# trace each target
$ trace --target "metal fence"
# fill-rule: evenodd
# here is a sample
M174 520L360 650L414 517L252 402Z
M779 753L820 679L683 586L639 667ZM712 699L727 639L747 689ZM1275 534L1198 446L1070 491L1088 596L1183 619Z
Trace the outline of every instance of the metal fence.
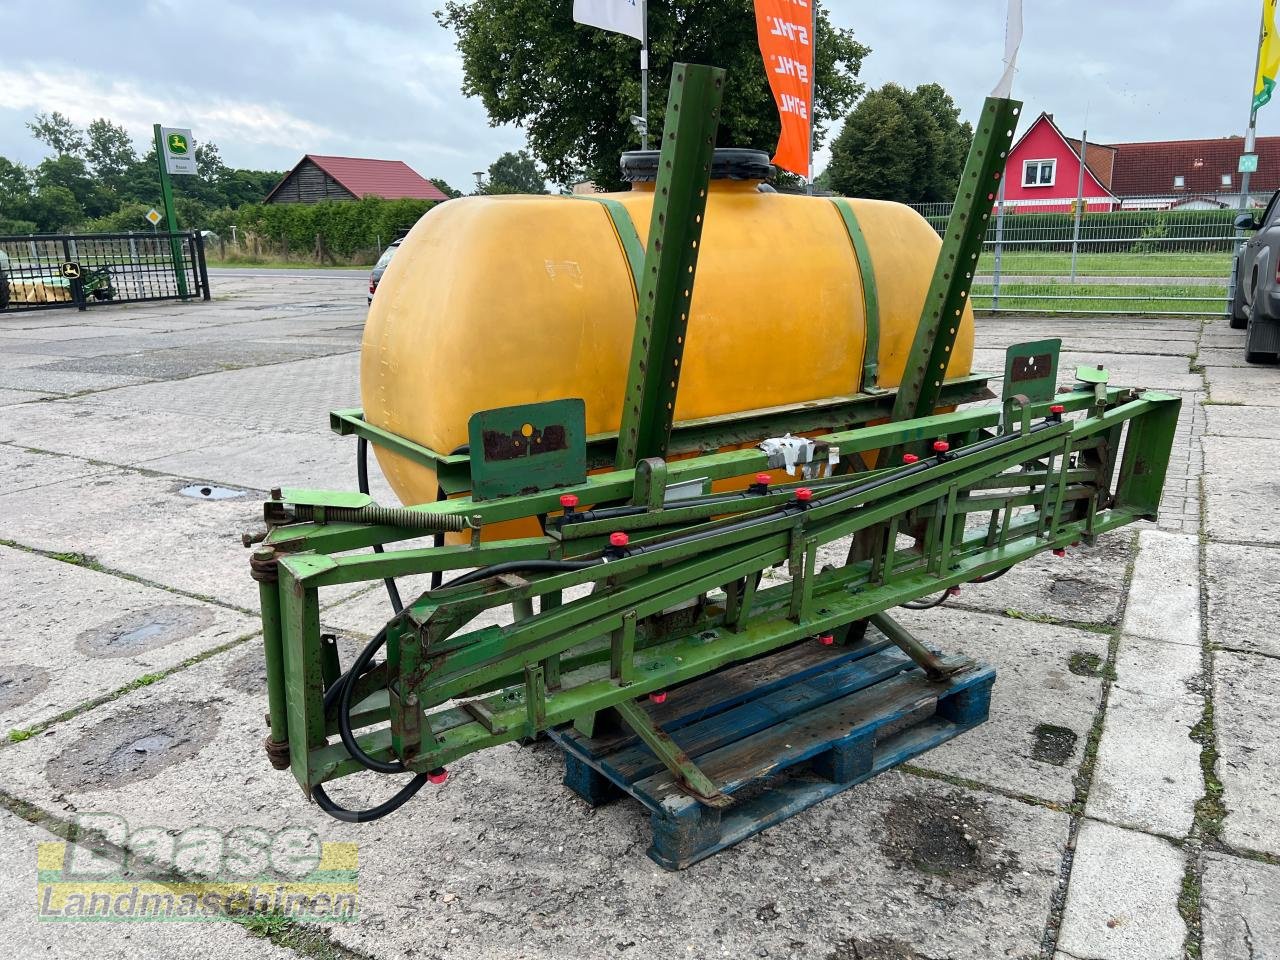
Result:
M0 236L0 310L6 312L68 307L84 310L92 305L210 297L202 237L197 233L154 233Z
M1239 239L1233 225L1235 205L1207 196L1192 206L1171 207L1168 198L1134 197L1104 207L1091 205L1078 216L1058 200L1056 210L1046 211L1042 206L997 202L993 209L984 246L974 279L972 302L976 310L991 312L1221 316L1226 313L1234 252ZM914 205L940 234L945 228L951 204Z

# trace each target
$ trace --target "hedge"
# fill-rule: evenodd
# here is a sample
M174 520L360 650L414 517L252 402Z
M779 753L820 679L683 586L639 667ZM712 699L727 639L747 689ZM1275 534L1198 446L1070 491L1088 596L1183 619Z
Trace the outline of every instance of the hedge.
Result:
M255 233L277 243L287 242L290 249L300 252L314 248L319 234L326 250L333 255L345 257L374 248L379 242L384 246L397 235L413 226L435 202L415 199L388 200L367 197L357 201L327 201L314 204L255 204L243 206L236 211L238 230Z

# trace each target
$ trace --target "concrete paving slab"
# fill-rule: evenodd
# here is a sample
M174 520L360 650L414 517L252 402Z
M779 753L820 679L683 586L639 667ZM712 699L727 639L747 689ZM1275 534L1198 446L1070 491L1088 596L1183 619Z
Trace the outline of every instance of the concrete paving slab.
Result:
M650 825L638 805L621 802L591 811L561 785L562 763L553 745L504 746L457 761L446 786L425 789L400 813L366 826L338 823L306 804L289 774L270 771L261 752L263 697L218 682L240 651L229 651L22 743L5 748L9 791L52 812L123 813L131 826L303 827L322 839L359 843L361 920L333 937L374 957L400 956L421 950L426 929L439 956L596 958L624 951L634 956L829 956L901 945L921 956L975 958L1034 955L1038 949L1068 832L1065 814L899 774L885 774L680 874L666 873L645 857ZM357 806L387 795L388 779L358 776L333 787L333 796ZM169 735L149 756L128 754L127 770L120 767L121 748L153 736L166 722ZM209 803L210 785L217 783L218 803Z
M1280 547L1254 546L1250 548L1209 542L1206 547L1208 610L1208 630L1210 642L1217 646L1280 657L1280 631L1276 629L1275 615L1280 596Z
M27 323L20 327L6 324L0 327L0 345L12 340L40 340L53 342L65 340L86 339L99 339L105 337L124 336L142 332L125 326L97 323L86 317L87 322L67 322L64 318L66 314L48 314L48 321L44 323Z
M1196 353L1196 362L1206 367L1246 367L1250 366L1245 359L1243 347L1234 345L1230 347L1203 347Z
M1145 530L1138 534L1137 549L1122 626L1124 634L1171 642L1200 646L1200 628L1199 539L1195 535L1161 530Z
M4 537L29 548L86 555L104 566L164 586L256 610L258 587L249 577L247 552L240 541L241 533L261 527L261 502L258 494L218 501L195 500L177 492L192 481L107 467L86 472L80 461L71 461L83 472L79 478L44 485L38 497L22 492L0 494L0 528ZM64 461L68 458L39 455L47 461Z
M1226 855L1210 853L1205 855L1201 888L1202 946L1202 960L1280 960L1280 867Z
M304 341L300 338L290 341L288 345L240 340L146 350L141 352L84 358L66 358L43 366L38 370L105 374L139 378L143 380L176 379L246 367L260 366L290 360L351 351L352 345L347 342Z
M1227 811L1222 837L1233 846L1280 855L1280 724L1280 660L1251 654L1237 654L1219 651L1214 653L1214 723L1219 752L1218 775L1224 786L1223 801Z
M1205 377L1209 385L1209 395L1212 403L1239 404L1262 406L1280 406L1280 367L1251 364L1243 367L1225 366L1205 366Z
M0 941L24 956L68 960L91 957L95 960L168 960L176 956L198 960L292 960L297 955L247 933L241 925L227 922L39 922L37 910L37 850L40 843L59 843L59 838L4 811L0 811L0 842L6 854L0 861L0 897L7 906L0 913Z
M19 389L64 394L80 394L148 382L145 377L94 373L82 373L53 369L46 366L12 368L0 372L0 385L8 389Z
M61 394L44 391L22 390L0 388L0 406L7 406L32 402L58 396Z
M1210 539L1229 540L1250 543L1280 543L1280 513L1275 509L1280 500L1280 440L1271 440L1208 436L1203 439L1205 478L1206 529Z
M216 419L156 411L132 409L99 403L95 397L78 400L63 400L0 413L0 441L41 450L123 466L133 466L163 457L242 439L246 433L239 425L221 423Z
M1103 535L1095 546L1069 547L1066 559L1047 553L1014 567L997 581L964 586L960 596L947 604L952 607L999 613L1012 610L1024 615L1047 616L1075 622L1110 625L1118 621L1124 593L1123 575L1132 556L1133 530L1121 530Z
M260 629L257 619L57 560L0 546L0 594L7 598L0 650L0 730L30 726L120 688L142 676L171 668L188 658L241 638Z
M1207 417L1206 434L1210 435L1280 440L1280 417L1273 408L1258 406L1236 406L1221 404L1210 404L1205 406Z
M1182 960L1186 927L1176 907L1185 867L1182 851L1163 839L1085 819L1078 833L1058 945L1059 950L1075 958L1094 960Z
M79 479L98 476L108 471L110 466L90 462L77 457L51 455L8 444L0 443L0 490L7 497ZM11 528L3 522L4 513L0 512L0 540L11 536Z
M1111 385L1166 390L1193 391L1202 389L1203 381L1199 374L1190 374L1188 360L1184 355L1164 356L1143 353L1140 347L1133 349L1131 340L1112 343L1113 350L1108 352L1088 353L1061 352L1059 367L1059 383L1070 383L1077 365L1093 367L1100 363L1109 371ZM974 364L975 369L990 369L1003 371L1004 350L975 349ZM1025 333L1019 340L1026 339Z
M1108 653L1108 637L1094 632L942 608L931 611L896 611L902 622L927 644L948 654L959 652L997 667L997 680L993 691L990 718L985 724L917 760L919 766L1063 804L1074 799L1074 775L1080 764L1101 695L1100 669Z
M1119 641L1113 687L1146 696L1191 703L1201 703L1205 689L1201 648L1130 636L1122 636Z
M1114 686L1108 700L1104 731L1099 746L1085 812L1090 818L1179 840L1191 831L1195 805L1205 791L1200 768L1200 745L1190 738L1191 729L1202 719L1204 704L1186 700L1147 696Z

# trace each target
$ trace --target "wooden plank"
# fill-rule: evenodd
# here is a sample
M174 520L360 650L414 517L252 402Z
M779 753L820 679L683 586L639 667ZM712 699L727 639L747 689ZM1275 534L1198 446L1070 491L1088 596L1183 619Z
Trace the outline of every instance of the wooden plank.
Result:
M913 668L915 664L895 648L835 668L772 691L766 695L677 730L672 737L681 749L699 764L703 756L721 747L789 720L832 701L880 683ZM662 764L643 745L637 744L614 754L598 758L602 770L614 780L634 783L663 769Z
M803 681L817 674L883 651L892 645L875 634L875 639L857 647L827 647L808 640L757 659L727 667L682 686L661 705L646 701L641 705L656 725L670 733L688 724L714 715L793 683ZM624 730L589 740L576 731L564 731L563 736L574 741L588 757L601 757L637 742L633 733Z
M931 683L919 672L901 675L856 692L696 758L700 768L728 794L812 758L830 747L833 740L895 724L923 711L932 712L940 698L953 695L989 677L991 671L974 670L946 684ZM664 770L633 784L634 793L652 805L661 805L663 800L683 792L670 774Z

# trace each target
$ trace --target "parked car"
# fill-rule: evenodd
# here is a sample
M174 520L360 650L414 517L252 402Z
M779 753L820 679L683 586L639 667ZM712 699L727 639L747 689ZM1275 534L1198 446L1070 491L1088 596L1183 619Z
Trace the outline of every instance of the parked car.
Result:
M394 241L383 251L373 268L370 277L368 295L368 301L371 305L374 294L387 267L391 261L402 241L398 239Z
M1247 328L1245 360L1252 363L1280 360L1280 201L1280 191L1276 191L1260 217L1256 218L1252 213L1242 213L1235 220L1236 228L1254 232L1240 252L1235 266L1236 278L1236 292L1232 307L1231 326L1236 329Z

